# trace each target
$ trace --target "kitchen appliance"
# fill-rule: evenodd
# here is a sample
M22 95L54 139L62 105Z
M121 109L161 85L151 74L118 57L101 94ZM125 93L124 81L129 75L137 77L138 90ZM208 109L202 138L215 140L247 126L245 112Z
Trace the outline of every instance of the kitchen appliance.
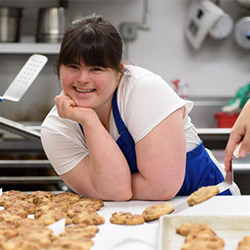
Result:
M187 38L190 43L195 49L199 49L204 40L209 33L212 37L216 39L221 39L226 37L230 34L233 29L233 22L230 16L224 12L224 11L211 1L193 1L190 7L190 11L188 15L187 25L185 29L185 33Z
M39 11L38 20L37 33L36 38L37 42L52 43L60 43L63 37L63 35L68 25L68 11L66 8L60 7L50 7L48 8L40 8Z
M23 8L17 7L0 7L0 42L18 42L20 38L20 28L22 13Z
M250 16L248 17L241 18L240 21L239 19L235 25L235 40L238 45L244 49L250 49Z
M46 56L41 55L37 54L35 54L31 56L30 57L8 88L2 97L0 97L0 102L4 99L6 99L17 102L21 99L24 94L28 89L40 72L48 60Z

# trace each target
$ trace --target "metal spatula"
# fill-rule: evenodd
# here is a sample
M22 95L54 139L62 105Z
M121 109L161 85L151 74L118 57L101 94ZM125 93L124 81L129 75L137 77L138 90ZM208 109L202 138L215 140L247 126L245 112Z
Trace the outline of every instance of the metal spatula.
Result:
M221 183L216 186L219 188L219 193L221 193L228 189L232 184L234 180L234 173L232 165L233 158L234 159L241 157L239 155L239 150L241 146L241 143L239 143L236 147L233 153L233 154L230 165L230 170L226 173L225 180Z
M46 56L41 55L37 54L33 54L28 60L22 68L8 88L5 92L3 96L0 96L0 103L3 99L7 99L11 101L17 102L21 99L24 94L28 89L40 72L48 60Z

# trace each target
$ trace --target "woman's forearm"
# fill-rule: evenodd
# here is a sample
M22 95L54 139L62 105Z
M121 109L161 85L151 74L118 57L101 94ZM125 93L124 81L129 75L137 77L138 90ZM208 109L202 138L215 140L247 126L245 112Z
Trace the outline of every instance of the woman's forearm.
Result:
M125 157L117 144L96 116L91 118L91 121L86 122L82 124L88 147L89 153L89 170L90 178L97 192L101 193L105 193L105 196L110 197L117 200L117 197L128 197L124 199L130 199L132 195L131 182L131 175L130 170Z
M179 183L183 183L181 182L175 182L176 177L175 176L169 177L171 178L166 179L164 183L162 183L161 177L159 177L159 181L153 181L149 179L144 178L140 173L136 173L132 175L133 199L142 200L167 200L171 199L176 195L180 188L181 187Z

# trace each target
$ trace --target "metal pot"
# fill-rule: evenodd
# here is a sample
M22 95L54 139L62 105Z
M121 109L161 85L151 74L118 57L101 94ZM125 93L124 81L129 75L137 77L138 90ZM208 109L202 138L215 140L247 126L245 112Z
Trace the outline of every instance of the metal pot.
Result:
M37 34L36 38L37 42L52 43L60 43L63 37L63 35L68 24L68 11L66 8L60 7L50 7L48 8L40 8L39 11L38 21Z
M23 8L17 7L0 7L0 42L18 42L20 38L20 19L22 15L22 12Z

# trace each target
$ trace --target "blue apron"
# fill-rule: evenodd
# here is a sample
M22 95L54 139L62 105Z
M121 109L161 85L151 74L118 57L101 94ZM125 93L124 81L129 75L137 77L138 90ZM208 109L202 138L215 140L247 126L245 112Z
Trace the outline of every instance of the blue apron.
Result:
M206 150L202 142L201 144L191 151L187 153L186 162L186 169L185 178L182 186L177 195L189 195L203 186L215 185L223 181L224 181L224 177L218 168L215 164L211 159ZM135 149L135 143L131 135L127 129L120 115L117 103L117 91L115 91L114 96L112 102L112 109L114 118L118 132L120 136L116 142L120 148L127 160L128 164L130 168L131 174L138 172ZM231 191L227 190L219 195L231 195ZM82 126L80 125L82 132L83 132Z

